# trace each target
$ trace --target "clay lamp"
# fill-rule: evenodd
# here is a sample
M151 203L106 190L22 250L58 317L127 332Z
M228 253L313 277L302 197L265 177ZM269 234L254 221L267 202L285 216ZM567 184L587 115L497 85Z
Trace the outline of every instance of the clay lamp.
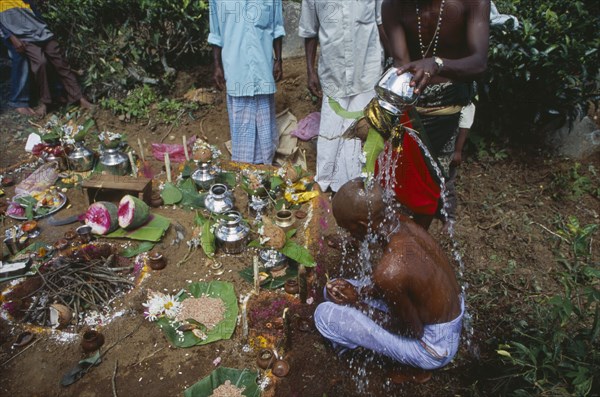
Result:
M296 320L296 329L297 329L302 332L308 332L311 330L312 326L311 321L309 318L305 317L298 317Z
M84 332L82 336L81 347L84 352L88 353L96 351L104 344L104 336L97 331L93 330L89 330Z
M149 254L147 264L148 262L148 266L154 270L160 270L166 267L166 259L162 253L158 252L152 252L154 253Z
M75 239L78 235L77 234L74 230L68 230L68 231L64 233L63 238L69 241L71 241Z
M0 183L2 187L8 187L13 185L14 184L14 180L12 177L8 176L4 176L1 180L1 183Z
M256 362L259 368L265 370L269 369L275 360L275 357L273 351L269 349L261 349L258 354L258 356Z
M65 239L58 239L53 245L53 247L57 252L59 256L65 256L68 254L69 248L69 242Z
M273 375L277 376L278 377L284 377L288 374L290 369L289 365L286 360L281 359L279 359L273 363L272 371Z

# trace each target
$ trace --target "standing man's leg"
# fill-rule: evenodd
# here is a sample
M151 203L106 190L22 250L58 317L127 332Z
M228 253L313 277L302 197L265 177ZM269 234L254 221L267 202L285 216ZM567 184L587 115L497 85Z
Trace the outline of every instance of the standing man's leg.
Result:
M26 55L30 63L31 71L34 76L36 85L39 91L39 99L40 103L35 113L39 116L45 116L47 109L47 105L52 103L51 93L49 88L47 68L46 67L47 61L41 47L35 44L28 42L24 42Z
M43 50L47 58L53 65L64 87L67 97L69 103L79 102L82 107L87 108L93 106L83 97L81 89L75 74L71 71L70 67L61 53L59 45L55 39L51 39L43 44Z
M11 89L10 89L8 106L13 108L19 113L25 115L34 115L35 113L30 107L29 65L27 58L24 54L17 52L9 40L5 39L4 42L9 51L9 55L11 59Z

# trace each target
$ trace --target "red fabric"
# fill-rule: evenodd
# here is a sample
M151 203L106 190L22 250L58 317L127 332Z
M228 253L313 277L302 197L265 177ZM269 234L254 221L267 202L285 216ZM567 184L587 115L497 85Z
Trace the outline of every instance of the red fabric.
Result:
M398 201L416 214L429 215L435 214L437 209L441 193L441 188L430 173L424 156L418 144L409 133L405 133L403 137L402 148L401 153L394 151L393 156L396 163L395 180L393 188ZM406 111L401 118L401 123L412 129L412 125ZM375 172L379 174L379 167L377 162ZM385 184L384 177L381 184Z

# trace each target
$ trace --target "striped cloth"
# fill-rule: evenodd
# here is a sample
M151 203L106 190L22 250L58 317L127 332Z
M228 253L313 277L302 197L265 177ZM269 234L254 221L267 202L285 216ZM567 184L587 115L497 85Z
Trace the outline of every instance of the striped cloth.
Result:
M425 325L423 338L419 339L413 339L391 333L380 326L360 311L350 306L340 305L327 301L319 304L314 313L315 326L323 336L331 341L335 347L339 347L343 349L353 349L360 346L391 358L400 363L427 370L440 368L448 364L453 358L458 350L464 312L464 299L461 295L461 312L458 317L447 323ZM375 300L364 301L370 306L383 311L389 310L383 301ZM359 284L354 280L346 280L355 285Z
M278 143L278 133L276 121L274 94L246 96L235 97L227 94L227 103L232 143L232 161L256 164L272 164Z

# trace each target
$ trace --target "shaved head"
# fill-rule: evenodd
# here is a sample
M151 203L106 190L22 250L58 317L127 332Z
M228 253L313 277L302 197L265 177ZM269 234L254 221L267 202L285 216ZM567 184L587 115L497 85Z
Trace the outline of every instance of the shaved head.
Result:
M374 227L377 227L379 223L383 220L385 212L385 206L382 190L378 183L374 182L370 184L371 186L365 187L365 179L358 178L349 181L343 185L335 195L332 201L333 214L336 220L337 224L347 230L356 237L363 237L367 233L366 228L371 219Z

